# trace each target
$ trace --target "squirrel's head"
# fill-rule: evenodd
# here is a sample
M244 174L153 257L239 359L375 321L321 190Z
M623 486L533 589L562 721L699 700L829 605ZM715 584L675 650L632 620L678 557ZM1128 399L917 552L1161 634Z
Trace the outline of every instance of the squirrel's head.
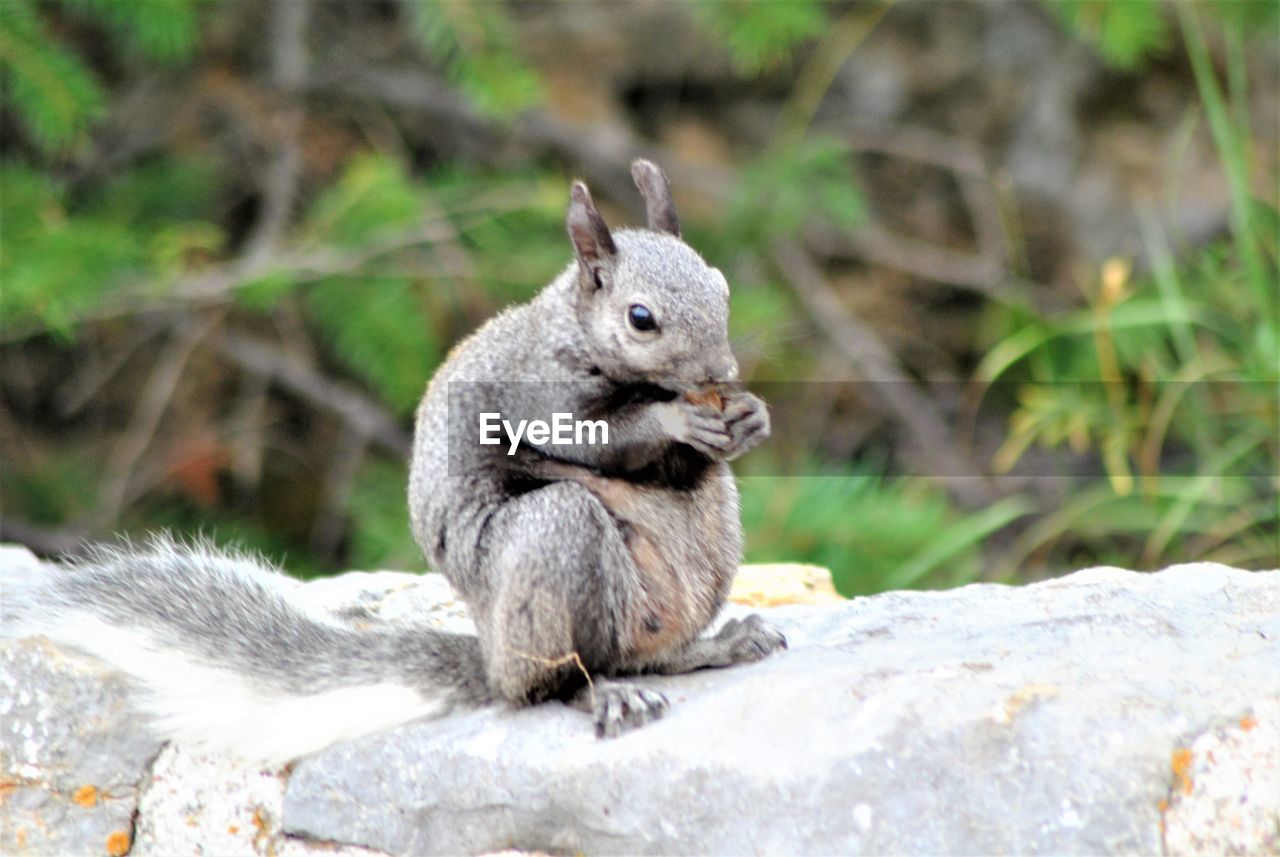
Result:
M683 242L667 179L657 166L646 160L635 161L631 172L646 204L649 228L611 232L596 208L585 183L573 183L566 224L576 257L574 280L575 308L590 359L607 377L623 382L644 380L679 390L736 380L737 366L728 343L729 288L724 275Z

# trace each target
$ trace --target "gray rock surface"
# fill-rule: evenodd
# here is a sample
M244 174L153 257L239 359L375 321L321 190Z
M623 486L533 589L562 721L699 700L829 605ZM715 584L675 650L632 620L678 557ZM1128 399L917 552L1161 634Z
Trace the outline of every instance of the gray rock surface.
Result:
M129 847L132 836L132 816L138 802L139 784L162 745L129 708L130 689L123 677L86 658L65 655L40 638L0 644L0 854L103 854Z
M121 708L128 687L87 660L59 653L40 640L0 644L0 853L103 853L104 832L137 808L137 854L479 853L507 848L588 853L1275 853L1280 850L1280 572L1244 572L1213 565L1187 565L1150 575L1100 568L1020 589L985 584L942 593L892 593L833 605L775 608L764 612L789 635L791 650L752 666L647 681L674 703L666 719L614 741L597 741L585 715L555 703L518 711L493 708L415 724L330 748L284 772L259 771L169 747L163 752ZM413 616L457 630L467 627L465 614L439 579L380 573L300 586L311 602L370 623ZM70 795L87 783L121 799L115 815L95 827Z
M1280 853L1280 819L1276 813L1280 798L1280 702L1273 697L1241 716L1219 723L1186 746L1175 749L1171 764L1174 774L1170 797L1164 808L1164 844L1167 853L1180 855L1215 854Z
M651 681L674 701L668 718L611 743L596 742L581 714L553 705L518 712L490 711L421 724L330 749L298 765L288 786L284 808L287 831L403 853L449 853L510 847L593 853L1159 853L1177 753L1213 724L1252 717L1257 741L1280 754L1280 726L1272 707L1280 697L1280 573L1251 573L1193 564L1150 575L1100 568L1029 587L974 586L945 593L893 593L828 607L777 608L769 616L789 635L790 651L752 666ZM1280 796L1259 786L1250 796L1268 820L1249 847L1263 853L1279 848Z

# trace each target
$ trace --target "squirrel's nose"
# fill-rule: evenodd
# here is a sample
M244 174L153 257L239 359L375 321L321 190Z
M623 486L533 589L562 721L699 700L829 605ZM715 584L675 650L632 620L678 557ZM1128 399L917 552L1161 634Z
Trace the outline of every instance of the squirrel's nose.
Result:
M715 384L731 382L737 379L739 368L735 359L731 358L725 362L718 365L711 371L707 379L709 383Z

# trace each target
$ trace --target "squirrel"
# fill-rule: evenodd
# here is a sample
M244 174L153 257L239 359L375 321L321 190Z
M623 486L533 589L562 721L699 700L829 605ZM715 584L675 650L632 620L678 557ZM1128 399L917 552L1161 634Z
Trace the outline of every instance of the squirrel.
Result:
M669 674L758 660L787 645L758 615L729 620L714 636L701 636L723 607L743 550L737 488L728 463L769 436L766 405L742 386L728 340L729 289L725 277L683 241L668 181L656 164L637 159L631 172L646 205L648 228L610 231L583 182L572 184L565 225L575 257L564 271L529 302L506 309L456 346L435 374L417 411L408 493L412 531L432 567L443 573L468 606L478 634L453 634L405 623L362 628L302 603L277 568L253 556L157 535L139 545L95 546L54 574L27 574L6 582L0 604L0 637L44 635L56 644L88 652L127 672L140 686L139 703L164 735L279 766L341 740L460 708L561 700L591 713L597 735L608 738L662 716L669 705L663 694L624 678L647 673ZM564 414L604 421L601 442L541 444L511 436L512 418L550 422ZM507 436L501 443L483 442L482 416L502 416Z

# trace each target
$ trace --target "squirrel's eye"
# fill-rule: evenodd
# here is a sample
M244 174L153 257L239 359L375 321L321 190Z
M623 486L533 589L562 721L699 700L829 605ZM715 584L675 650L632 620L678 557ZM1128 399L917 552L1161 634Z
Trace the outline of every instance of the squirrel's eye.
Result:
M657 322L652 312L646 306L639 304L632 304L628 310L628 321L635 330L642 332L653 331L657 329Z

